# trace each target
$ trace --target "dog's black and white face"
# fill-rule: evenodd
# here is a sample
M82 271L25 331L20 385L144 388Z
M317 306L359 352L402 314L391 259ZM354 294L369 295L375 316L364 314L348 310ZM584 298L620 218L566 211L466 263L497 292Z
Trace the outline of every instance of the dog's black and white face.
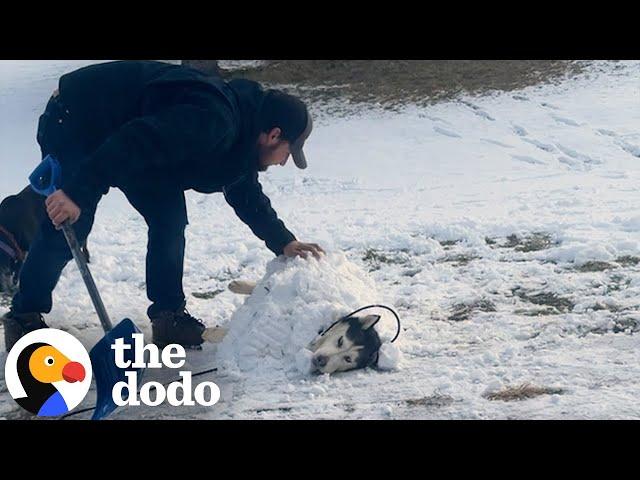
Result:
M380 315L367 315L369 316L343 318L328 330L324 335L320 336L310 344L309 349L313 352L312 365L314 373L332 373L364 368L374 363L381 345L380 338L373 325L380 319Z

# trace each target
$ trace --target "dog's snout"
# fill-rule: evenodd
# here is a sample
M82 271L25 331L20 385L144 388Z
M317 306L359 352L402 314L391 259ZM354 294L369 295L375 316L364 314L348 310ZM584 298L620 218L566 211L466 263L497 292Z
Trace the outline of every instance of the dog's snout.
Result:
M324 355L317 355L313 357L313 362L314 366L320 368L320 367L324 367L326 366L328 361L328 357Z

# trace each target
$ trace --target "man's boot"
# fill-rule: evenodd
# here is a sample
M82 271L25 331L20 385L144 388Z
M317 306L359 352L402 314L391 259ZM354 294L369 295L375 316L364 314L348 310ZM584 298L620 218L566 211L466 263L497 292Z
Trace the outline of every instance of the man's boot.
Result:
M179 344L186 348L199 349L203 341L202 335L205 330L205 325L198 319L190 315L184 306L174 311L162 311L149 314L152 324L152 340L159 348L163 348L169 344Z
M16 314L10 311L2 317L4 328L5 348L8 353L17 341L26 334L39 329L49 328L44 321L43 316L39 313L34 313Z

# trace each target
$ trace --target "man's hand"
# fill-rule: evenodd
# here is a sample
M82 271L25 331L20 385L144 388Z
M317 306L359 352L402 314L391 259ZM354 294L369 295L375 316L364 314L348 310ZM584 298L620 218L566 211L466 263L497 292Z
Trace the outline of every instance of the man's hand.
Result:
M325 251L318 245L314 243L304 243L297 241L292 241L284 247L284 255L288 257L292 257L299 256L303 258L308 258L308 252L312 253L316 259L320 259L320 253L325 253Z
M78 220L81 214L81 210L62 190L58 190L46 198L47 214L56 228L59 228L68 219L72 225Z

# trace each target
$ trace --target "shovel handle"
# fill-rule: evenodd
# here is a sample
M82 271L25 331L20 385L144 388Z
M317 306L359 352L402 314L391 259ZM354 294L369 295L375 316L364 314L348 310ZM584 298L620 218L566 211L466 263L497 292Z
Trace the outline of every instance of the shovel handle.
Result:
M83 254L82 255L74 230L67 219L61 226L68 245L72 253L99 318L105 333L111 331L113 327L98 291ZM62 171L60 163L54 156L47 155L29 177L29 181L31 186L34 191L41 195L48 196L56 191L61 180L62 175Z
M111 331L113 327L94 281L83 254L82 253L73 228L67 219L62 225L62 230L82 277L105 333Z

